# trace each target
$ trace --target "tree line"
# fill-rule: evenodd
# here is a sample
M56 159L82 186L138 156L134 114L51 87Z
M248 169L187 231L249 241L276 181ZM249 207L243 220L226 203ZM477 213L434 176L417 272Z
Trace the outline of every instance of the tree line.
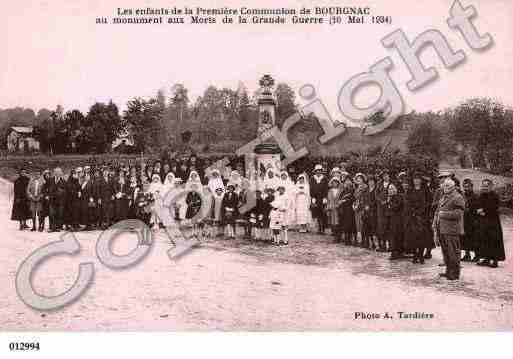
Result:
M111 101L107 103L98 102L92 105L86 114L75 108L66 112L59 104L55 110L42 109L36 114L34 110L26 108L0 109L0 149L7 149L6 136L11 126L34 126L34 136L40 143L40 151L49 154L74 153L93 153L98 154L112 151L112 142L121 136L128 135L134 140L133 151L155 152L180 142L180 134L186 131L192 132L194 141L199 144L213 144L233 141L240 142L252 139L256 132L258 113L256 102L258 94L249 95L242 82L237 89L221 88L210 86L195 101L191 101L187 90L183 84L175 84L168 90L170 96L166 96L166 91L160 90L151 98L134 97L127 102L125 110L120 114L118 106ZM281 121L296 110L295 93L289 85L280 82L276 87L277 105L277 116Z
M440 159L446 155L454 154L459 157L462 167L473 168L478 167L485 168L494 173L502 173L511 172L513 165L513 110L498 101L488 98L473 98L466 101L453 108L438 112L417 113L413 112L405 116L410 128L407 144L409 152L413 154L427 154L434 158Z
M210 86L192 102L187 89L183 84L176 84L166 91L161 89L151 98L134 97L127 102L125 110L121 113L114 102L92 104L87 113L74 109L65 112L60 104L55 110L42 109L37 112L28 108L0 109L0 149L6 149L6 134L12 126L34 126L34 136L40 143L40 152L53 154L64 153L100 153L112 152L112 142L123 135L130 135L134 144L132 148L134 152L156 153L181 143L181 133L188 132L193 134L193 142L202 146L205 151L211 150L221 152L232 151L235 146L252 140L255 135L258 122L257 93L249 94L243 83L235 89ZM408 129L409 133L406 143L409 154L427 155L438 160L448 155L458 155L464 167L483 167L496 173L503 173L511 170L513 161L513 110L498 101L487 98L472 98L454 107L436 112L413 112L403 115L393 126ZM277 125L281 126L284 120L298 109L294 90L287 83L279 83L276 87L277 111ZM292 130L288 137L317 138L321 130L314 121L303 121ZM378 112L366 120L371 125L382 121L382 113Z

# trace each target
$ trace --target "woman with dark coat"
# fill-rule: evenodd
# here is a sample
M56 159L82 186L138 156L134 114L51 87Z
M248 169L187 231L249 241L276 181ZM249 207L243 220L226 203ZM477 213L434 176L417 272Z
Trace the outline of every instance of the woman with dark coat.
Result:
M27 192L27 188L30 180L27 173L26 169L21 169L19 173L19 177L15 180L14 185L14 199L12 211L11 220L19 221L19 229L22 230L30 228L25 222L32 217L31 214Z
M493 190L493 182L487 178L482 181L481 193L478 200L478 206L477 213L479 216L479 235L480 241L478 253L484 259L477 264L487 266L494 268L498 268L498 261L505 261L505 253L502 228L498 210L499 206L499 197Z
M114 187L115 198L114 203L115 220L120 221L124 220L128 218L128 214L130 197L130 189L126 179L123 171L120 171L118 180L115 182Z
M67 199L65 207L65 211L66 223L68 230L77 230L79 227L81 209L81 200L79 197L79 192L81 191L81 187L76 170L72 170L66 183L66 193Z
M434 194L433 181L431 177L427 176L423 176L424 183L424 187L426 191L426 196L427 200L426 207L426 219L428 223L432 223L434 216L434 211L437 209L433 206ZM431 259L432 255L431 253L432 249L436 247L433 239L431 248L427 248L426 252L424 256L425 259ZM434 239L434 234L431 225L428 228L430 234L430 238Z
M368 198L368 187L366 183L366 176L362 173L357 173L355 176L355 186L353 207L355 219L356 241L357 245L362 247L369 248L369 243L363 235L364 231L364 225L365 207L367 206Z
M342 190L339 195L338 202L338 213L340 233L342 234L342 239L346 245L352 245L356 227L353 206L354 200L354 196L353 183L349 177L344 181Z
M403 202L401 197L398 193L397 187L391 183L388 187L388 193L385 205L385 209L384 213L385 217L385 237L392 252L390 260L398 259L402 257L402 245L401 241L403 234L403 224L402 220L403 208Z
M94 217L96 204L95 191L93 181L90 175L86 173L85 179L81 186L80 190L82 223L86 226L84 229L86 231L92 230L95 222L95 218Z
M422 185L422 180L420 176L414 176L413 183L413 187L408 190L404 195L404 207L403 211L404 227L404 247L406 251L414 252L413 263L417 263L424 264L424 253L425 249L431 247L432 241L429 230L429 223L427 220L426 212L428 199L425 188Z
M382 252L387 251L386 240L386 220L385 211L388 194L388 188L391 183L389 174L386 170L382 172L381 177L377 184L376 193L376 198L377 228L377 232L379 247L377 251Z
M186 213L185 217L186 219L190 219L194 217L199 211L201 209L202 201L201 196L197 193L199 192L189 192L186 197L187 210ZM197 191L201 191L201 188L197 187L199 188L195 190Z
M477 222L479 216L477 215L478 203L478 198L473 189L473 182L468 178L463 181L463 194L465 199L464 222L464 234L462 237L462 248L466 253L460 261L475 262L479 261L478 244ZM474 258L472 258L470 252L474 251Z
M235 231L236 221L238 217L238 211L239 199L238 195L234 191L236 187L232 184L228 184L227 191L224 196L222 200L221 209L221 216L223 225L228 228L228 235L231 239L235 239Z
M368 177L368 200L367 204L365 208L364 223L364 236L370 244L370 249L378 249L377 224L377 196L376 181L374 177Z

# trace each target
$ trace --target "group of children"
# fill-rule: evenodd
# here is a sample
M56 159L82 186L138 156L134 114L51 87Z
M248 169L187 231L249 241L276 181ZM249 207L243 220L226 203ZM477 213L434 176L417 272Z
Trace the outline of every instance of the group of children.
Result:
M215 237L236 238L238 226L244 229L244 237L280 245L288 245L290 231L304 233L316 230L321 235L330 232L338 242L384 252L391 252L390 259L394 260L413 253L414 263L424 263L424 259L431 258L431 249L435 247L431 223L441 195L432 173L409 172L403 171L392 174L385 168L369 173L350 174L342 164L328 168L322 164L303 169L300 174L292 170L269 168L258 173L244 173L241 165L228 170L208 167L193 157L188 162L172 163L159 161L136 165L124 164L73 168L66 177L61 169L39 171L30 179L26 170L20 170L20 177L15 181L12 219L20 222L20 230L29 228L25 221L32 220L32 230L43 231L47 216L49 220L49 231L106 229L115 222L131 218L141 219L155 230L173 228L177 231L187 228L193 231L191 237ZM478 256L475 236L467 230L462 242L467 259L472 251ZM483 227L484 219L476 217L465 211L466 228ZM486 199L475 200L472 193L466 190L467 209ZM501 233L498 215L495 210L494 218L490 220L497 233Z

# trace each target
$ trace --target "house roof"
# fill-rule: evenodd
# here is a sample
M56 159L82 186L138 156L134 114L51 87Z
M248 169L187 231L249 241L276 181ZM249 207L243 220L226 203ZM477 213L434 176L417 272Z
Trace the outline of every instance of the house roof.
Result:
M21 126L12 126L11 129L16 132L20 133L24 133L29 134L33 132L33 127Z

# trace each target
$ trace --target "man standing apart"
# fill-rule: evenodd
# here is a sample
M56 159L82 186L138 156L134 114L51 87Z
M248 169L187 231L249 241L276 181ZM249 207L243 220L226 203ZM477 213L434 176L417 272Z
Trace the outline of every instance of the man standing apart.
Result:
M444 260L446 267L446 272L439 275L450 280L455 280L459 279L460 273L460 260L461 256L460 237L463 233L463 215L465 207L465 201L462 195L456 189L455 183L452 179L446 178L442 184L442 194L434 216L433 229L438 236L441 247Z

